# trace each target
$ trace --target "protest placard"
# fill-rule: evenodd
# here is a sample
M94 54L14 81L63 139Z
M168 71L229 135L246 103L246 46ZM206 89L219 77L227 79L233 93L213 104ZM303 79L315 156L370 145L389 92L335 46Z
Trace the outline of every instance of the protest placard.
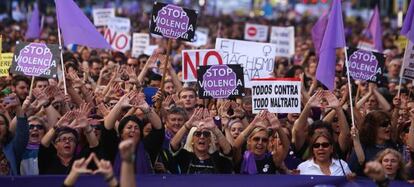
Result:
M236 96L244 96L244 80L243 70L240 65L209 65L205 66L199 66L197 72L197 83L198 93L199 97L204 99L213 98L232 98Z
M301 109L301 83L300 79L292 78L269 78L267 79L255 79L251 81L255 84L252 87L252 103L253 113L257 114L262 110L266 109L270 112L275 113L300 113Z
M197 11L184 8L174 5L170 4L166 4L158 2L155 2L153 7L150 24L150 31L151 33L163 36L167 38L177 39L181 39L187 41L193 41L196 29L197 15Z
M9 74L9 69L12 63L13 55L13 53L3 53L1 54L0 63L0 77L8 76Z
M13 56L11 70L10 68L11 73L19 74L29 76L41 77L50 78L56 78L57 70L57 65L60 61L60 55L59 46L54 44L34 43L21 42L16 45L15 52Z
M131 23L129 18L118 17L108 18L108 28L112 30L112 31L119 32L124 32L128 33L129 32L131 27Z
M414 80L414 46L412 42L410 40L409 42L403 59L403 72L402 77L406 79L409 79Z
M244 72L244 79L246 87L251 88L251 83L250 83L253 78L266 78L270 77L273 71L276 46L275 44L267 43L261 43L229 39L217 38L216 41L215 49L221 54L224 64L238 64L242 65Z
M144 53L145 49L149 46L150 42L150 37L148 33L133 33L133 39L132 50L131 55L136 58L140 55Z
M207 29L207 33L201 31L200 32L198 28L195 33L194 40L193 42L187 42L187 44L195 47L200 47L207 44L208 40L208 31Z
M246 23L245 28L244 34L244 38L245 40L256 41L264 42L267 41L269 27L265 25L254 24Z
M276 56L286 57L290 57L294 55L295 46L294 33L294 27L273 27L271 28L271 32L270 43L277 45L276 46Z
M131 35L130 36L129 32L117 32L109 28L107 28L105 32L104 38L105 38L107 42L111 45L112 49L125 53L126 51L130 49Z
M182 53L182 70L183 74L182 81L185 82L196 82L197 80L197 68L201 65L205 66L208 65L214 65L223 64L223 60L220 54L215 50L210 50L212 49L208 50L183 50Z
M384 80L383 76L384 68L385 58L384 54L379 53L360 49L352 48L348 48L347 51L349 68L350 76L351 77L356 80L361 80L375 83L380 85ZM345 63L344 68L346 71Z
M94 8L92 13L93 15L93 19L95 27L96 26L107 26L108 22L110 18L114 18L115 16L115 9L113 8Z

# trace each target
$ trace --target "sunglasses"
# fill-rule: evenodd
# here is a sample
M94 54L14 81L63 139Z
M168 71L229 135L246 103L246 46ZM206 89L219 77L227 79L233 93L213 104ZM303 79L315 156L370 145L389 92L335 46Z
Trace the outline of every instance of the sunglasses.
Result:
M314 148L320 148L322 145L322 148L328 148L331 144L327 142L323 142L325 143L315 143L311 146Z
M101 125L90 125L91 127L97 130L101 130Z
M390 122L389 121L385 121L385 122L380 124L380 127L386 128L390 126Z
M264 143L266 143L270 140L268 138L262 137L254 137L251 139L255 142L260 142L260 141Z
M212 134L208 131L195 131L194 134L194 136L199 137L204 136L205 138L209 138L211 135Z
M44 126L42 125L33 124L29 124L29 129L31 130L35 129L42 130L44 129Z
M126 64L131 67L131 66L136 68L136 67L140 66L136 64Z

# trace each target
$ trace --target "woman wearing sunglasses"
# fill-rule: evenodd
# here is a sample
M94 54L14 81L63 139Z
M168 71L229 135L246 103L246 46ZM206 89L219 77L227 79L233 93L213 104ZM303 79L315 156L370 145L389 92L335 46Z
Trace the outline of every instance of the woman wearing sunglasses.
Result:
M221 132L214 123L213 118L209 113L207 109L195 109L194 113L188 121L183 125L170 142L171 150L178 163L183 174L199 174L222 173L232 173L231 152L231 146ZM184 147L181 147L181 139L188 133ZM220 150L216 146L216 141L220 147Z
M279 121L275 114L270 113L267 111L263 111L258 114L245 130L239 135L235 141L235 154L234 158L236 165L236 170L240 170L240 173L247 174L276 174L282 168L284 159L285 159L289 148L289 141L281 126ZM272 146L275 148L269 152L268 150L269 138L277 132L282 143L282 150L276 149L281 146ZM245 151L243 150L244 145L247 140L247 147Z
M352 173L349 168L347 163L345 161L335 158L334 150L333 145L334 141L332 137L329 133L324 132L320 132L314 134L311 139L311 143L309 149L310 155L311 155L309 159L298 166L298 169L302 175L317 175L338 176L343 176Z

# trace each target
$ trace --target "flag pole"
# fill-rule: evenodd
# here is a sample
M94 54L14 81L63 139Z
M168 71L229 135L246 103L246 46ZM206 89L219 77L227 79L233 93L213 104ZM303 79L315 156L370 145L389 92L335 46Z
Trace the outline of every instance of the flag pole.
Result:
M65 74L65 68L63 60L63 51L61 35L60 24L59 25L58 11L56 10L57 25L59 46L60 50L60 59L61 63L62 77L64 85L64 91L65 95L68 95L67 90ZM58 0L55 0L55 4L56 6L56 1ZM57 5L56 8L57 10Z
M172 41L174 41L170 38L169 37L167 44L167 49L166 60L164 65L164 69L160 88L162 94L164 90L164 85L168 69L169 59L171 51L172 45ZM161 111L162 97L160 97L156 103L156 113L160 114L158 113Z
M345 58L345 62L347 70L347 75L349 94L349 101L351 114L352 126L353 127L355 127L355 121L354 116L352 94L352 90L350 78L348 59L347 49L348 48L344 47Z
M410 41L411 40L407 40L407 41L404 54L401 67L400 68L399 79L398 94L397 93L398 98L400 98L400 94L402 81L402 78L404 66L404 59L406 55L407 51Z
M32 98L32 92L34 85L34 81L35 77L33 76L32 76L30 88L29 93L29 98Z

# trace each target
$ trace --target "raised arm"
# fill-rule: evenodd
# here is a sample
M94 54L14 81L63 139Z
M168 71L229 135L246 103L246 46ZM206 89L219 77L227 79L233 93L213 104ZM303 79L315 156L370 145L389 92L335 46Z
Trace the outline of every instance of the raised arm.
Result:
M280 122L276 115L268 112L266 115L266 118L269 122L271 126L270 127L271 130L275 133L277 133L282 144L282 150L280 151L277 150L277 146L274 146L274 148L272 156L273 160L277 167L281 167L287 155L289 150L290 142L287 136L283 130Z
M135 147L132 140L128 139L123 141L119 144L119 151L121 158L122 162L121 164L120 185L122 187L136 187L136 179L134 173L135 152Z
M368 86L372 87L370 86L374 87L371 89L373 89L373 93L375 96L378 102L381 109L385 111L389 111L391 108L391 106L381 93L379 93L379 92L376 85L374 84L376 83L369 83L370 85Z
M359 136L358 129L354 127L352 127L351 130L351 134L354 147L354 151L355 151L358 162L361 165L363 165L365 161L365 155L360 141Z
M117 120L121 114L123 108L127 108L132 106L130 103L130 97L132 93L128 93L121 97L121 98L118 102L111 110L107 116L105 116L104 120L104 124L105 128L109 130L113 129Z
M203 114L203 119L200 123L200 127L203 128L205 128L213 132L214 135L216 136L218 143L219 144L223 154L227 155L230 154L231 150L231 146L229 142L227 141L225 137L220 130L215 124L213 118L208 111L208 109L204 109Z
M198 124L199 120L201 120L203 111L204 110L196 108L189 120L183 125L171 140L170 143L171 148L173 152L177 151L180 149L181 145L181 141L184 136L189 132L192 127L196 127Z

